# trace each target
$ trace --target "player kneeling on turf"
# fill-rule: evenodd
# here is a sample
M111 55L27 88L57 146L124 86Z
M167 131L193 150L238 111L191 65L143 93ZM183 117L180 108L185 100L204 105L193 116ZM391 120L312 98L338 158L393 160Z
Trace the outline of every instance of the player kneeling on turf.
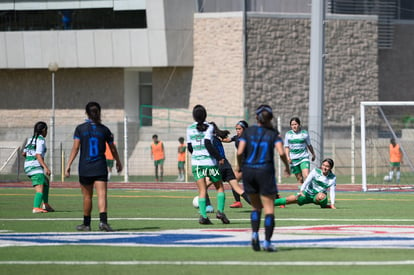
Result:
M331 208L336 209L335 204L335 198L336 176L333 174L332 169L334 165L334 161L328 157L327 159L323 160L320 168L313 169L304 182L300 188L300 192L296 195L292 195L285 198L280 198L275 200L274 205L277 206L296 203L300 206L311 203L318 205L322 208ZM330 196L331 204L328 206L327 190L330 189Z

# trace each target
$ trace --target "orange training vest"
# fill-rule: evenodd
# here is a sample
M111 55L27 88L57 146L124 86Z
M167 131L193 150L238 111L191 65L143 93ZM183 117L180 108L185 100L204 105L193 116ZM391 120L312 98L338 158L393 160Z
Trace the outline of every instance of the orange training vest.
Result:
M392 144L389 145L390 157L390 162L401 162L402 156L400 149L400 147L397 143L394 148Z
M160 140L156 145L154 142L151 145L151 150L153 155L153 159L156 160L161 160L165 158L163 146L163 144Z

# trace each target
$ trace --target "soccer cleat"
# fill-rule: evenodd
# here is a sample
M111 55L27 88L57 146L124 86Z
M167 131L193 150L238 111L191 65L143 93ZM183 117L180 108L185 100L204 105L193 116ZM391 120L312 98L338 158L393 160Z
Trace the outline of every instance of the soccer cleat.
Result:
M259 237L258 232L253 232L252 236L251 245L253 250L255 251L259 251L261 250L260 245Z
M200 216L199 220L199 224L202 224L207 225L212 224L212 223L208 217L204 218L203 216Z
M206 212L209 213L214 213L214 209L213 206L209 205L207 206L206 207Z
M55 210L49 205L51 204L45 203L44 202L42 208L47 211L50 212L55 212Z
M267 252L276 252L277 250L277 248L268 241L264 241L263 244L263 250Z
M91 231L91 227L84 224L82 224L77 226L76 225L76 230L79 231Z
M241 202L239 201L238 201L234 202L234 203L230 205L230 208L242 208L243 207Z
M32 212L33 214L42 213L48 213L48 211L44 209L40 208L33 208Z
M221 220L223 224L230 224L230 222L224 213L223 213L219 211L217 211L216 218Z
M102 231L111 232L115 231L110 227L110 225L106 223L102 223L102 221L99 225L99 229Z
M323 206L325 207L321 206L321 208L331 208L331 205L327 204L329 205Z

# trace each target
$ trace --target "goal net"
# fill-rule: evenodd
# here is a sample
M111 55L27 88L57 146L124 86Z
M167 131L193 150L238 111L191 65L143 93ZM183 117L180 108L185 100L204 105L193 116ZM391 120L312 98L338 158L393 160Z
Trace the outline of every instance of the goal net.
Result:
M0 144L0 182L17 181L19 180L21 171L22 169L21 165L20 146L13 146Z
M409 190L414 188L414 184L411 179L414 175L413 157L414 155L414 102L410 101L404 102L361 102L360 106L361 110L361 159L362 187L363 191ZM392 168L390 161L390 148L391 138L400 146L402 154L402 160L399 170L396 168Z

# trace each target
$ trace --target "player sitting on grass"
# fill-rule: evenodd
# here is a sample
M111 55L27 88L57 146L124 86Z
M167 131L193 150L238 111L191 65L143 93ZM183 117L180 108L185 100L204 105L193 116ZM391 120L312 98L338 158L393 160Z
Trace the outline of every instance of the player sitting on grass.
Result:
M336 176L332 173L332 169L334 165L334 161L329 158L323 160L320 168L313 169L304 182L300 188L300 192L296 195L291 195L285 198L280 198L275 200L274 205L277 206L296 203L300 206L311 203L318 205L322 208L329 208L336 209L335 204L335 198ZM328 205L327 190L330 189L330 197L331 203L332 204Z

